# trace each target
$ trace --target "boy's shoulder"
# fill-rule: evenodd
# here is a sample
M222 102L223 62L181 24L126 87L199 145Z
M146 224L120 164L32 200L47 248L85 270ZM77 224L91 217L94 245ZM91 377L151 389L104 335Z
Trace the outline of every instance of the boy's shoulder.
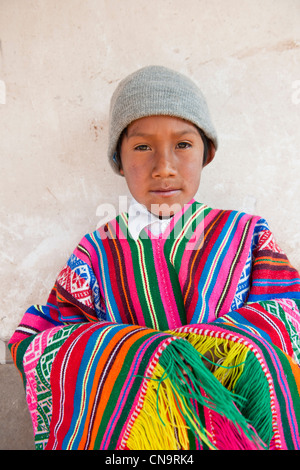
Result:
M222 208L215 208L197 201L194 201L194 211L197 211L202 205L206 214L212 213L215 216L219 216L223 215L228 218L229 217L234 218L239 217L248 220L250 219L263 228L269 229L268 223L265 218L257 214L250 213L243 210L238 209Z

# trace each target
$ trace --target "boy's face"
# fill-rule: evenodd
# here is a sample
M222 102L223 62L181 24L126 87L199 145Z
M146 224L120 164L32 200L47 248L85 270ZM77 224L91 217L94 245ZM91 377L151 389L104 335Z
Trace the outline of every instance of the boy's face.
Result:
M129 125L121 145L121 161L122 165L121 174L125 176L128 187L133 197L140 203L146 206L149 211L157 215L168 216L177 212L194 197L199 187L202 168L204 147L202 139L196 127L191 123L176 117L164 116L149 116L137 120Z

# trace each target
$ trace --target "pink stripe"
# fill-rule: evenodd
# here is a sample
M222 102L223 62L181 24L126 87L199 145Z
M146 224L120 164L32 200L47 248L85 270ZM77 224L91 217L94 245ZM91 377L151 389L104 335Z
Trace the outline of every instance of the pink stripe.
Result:
M132 298L132 302L134 306L135 313L137 317L138 325L145 326L145 320L137 291L133 266L131 249L128 241L126 238L125 234L122 233L120 225L116 222L114 228L115 228L118 238L121 242L122 253L126 262L125 269L126 267L126 274L128 278L128 284L130 287L130 297ZM95 248L85 237L81 242L82 246L87 249L91 257L93 269L98 282L102 298L107 298L101 281L100 270L100 265L98 261L98 255L101 257L101 250L98 248L98 254L95 250ZM78 250L75 253L78 257L90 265L90 260ZM102 242L94 239L94 241L97 244ZM100 228L98 230L101 235ZM106 282L110 281L106 278ZM107 236L107 234L103 233Z
M167 319L169 328L174 328L182 325L176 302L174 295L173 288L170 277L169 269L165 258L163 253L165 240L161 238L157 240L152 240L153 253L154 257L154 261L156 272L157 280L160 292L160 296L165 310L166 319Z
M139 367L141 362L144 358L145 341L140 347L136 353L135 358L138 358L138 361L133 360L132 365L128 373L127 378L120 392L119 398L117 403L115 407L115 410L111 417L107 426L107 429L103 437L100 449L105 450L109 445L110 439L115 427L113 422L117 422L127 402L127 398L131 390L131 388L135 380L134 376ZM117 449L127 427L127 424L132 414L133 413L128 413L128 418L124 426L119 439ZM147 339L147 347L151 345L157 338L159 336L165 336L164 333L161 333L156 335L151 338ZM134 410L138 402L140 393L138 392L135 399L131 409ZM154 352L149 362L150 365L158 349L162 348L161 344ZM140 390L142 389L145 378L141 385ZM106 445L102 447L102 445L106 440ZM149 371L147 368L146 375Z
M44 330L54 327L53 323L42 318L37 315L27 312L26 312L22 320L22 325L24 325L24 329L25 329L27 325L30 329L31 326L34 330L37 330L36 333L37 334ZM21 341L35 333L18 332L17 329L9 341L9 344L17 343L17 342Z
M100 326L101 332L100 336L96 340L97 348L95 347L87 365L82 384L82 403L84 403L83 408L81 405L80 411L78 415L76 426L75 426L67 446L68 449L72 449L73 443L77 436L79 426L80 426L83 414L85 410L87 398L86 395L87 387L87 383L89 379L90 371L93 366L93 362L95 358L98 353L99 346L103 341L103 339L113 327L111 324L105 324L105 328L102 326ZM87 334L89 340L93 332L92 328L87 328L89 329L85 330L81 336L82 337ZM90 439L91 430L89 425L89 428L87 436L87 440ZM94 420L93 414L90 418L90 425ZM97 330L99 328L99 324L93 324ZM98 384L98 389L100 388Z
M144 377L144 379L137 394L131 409L132 411L128 413L128 417L124 425L117 444L116 448L119 450L124 450L127 441L130 435L131 430L142 409L148 387L148 379ZM168 337L165 342L158 346L152 355L149 361L149 365L145 373L145 377L150 377L151 377L156 366L162 353L165 349L172 341L176 340L176 337Z
M201 287L202 291L201 296L203 300L202 307L200 312L198 316L198 321L200 324L203 319L206 304L205 299L208 290L210 286L211 280L214 274L215 268L219 260L219 256L227 242L231 228L233 225L237 217L237 214L231 223L231 224L228 230L227 229L226 237L224 237L214 258L213 263L211 266L204 286L200 286L200 283L198 287L199 288ZM218 298L215 292L212 292L212 294L210 297L210 312L214 312L216 307ZM221 288L223 288L225 279L220 273L218 276L218 281L217 285L218 293L219 294L220 285L222 284ZM214 321L215 317L212 318L209 316L207 322Z
M252 241L252 230L256 223L259 218L258 217L251 220L244 244L243 250L240 254L239 260L237 265L235 266L233 274L230 281L230 288L228 291L222 307L218 314L220 316L229 312L234 297L236 293L237 286L239 281L248 256ZM230 270L230 267L234 259L236 252L236 248L232 242L230 246L230 251L228 251L220 270L219 274L218 279L222 278L222 272L225 267L224 278L227 276ZM245 214L241 219L235 233L234 239L240 241L244 228L250 217L250 216ZM213 292L212 295L217 297L219 300L221 286L217 283ZM217 287L220 287L219 291L216 293Z
M203 221L197 225L195 232L194 231L195 236L189 241L188 245L188 249L184 251L179 272L179 280L183 280L185 282L186 279L189 278L189 263L190 259L195 253L195 251L199 249L198 243L202 236L204 237L205 230L207 226L215 216L216 212L217 211L211 210L205 217Z
M133 259L131 250L130 245L126 236L122 231L120 226L116 221L115 225L116 233L119 240L121 240L121 248L125 263L126 275L128 279L128 286L130 286L130 292L127 291L127 293L130 297L132 299L132 303L134 307L134 312L137 318L137 324L140 326L145 326L145 320L136 287L135 277L133 265Z
M196 202L193 198L191 201L183 206L182 210L176 213L172 219L170 223L167 227L164 233L164 238L168 238L170 234L173 230L175 226L182 217L182 220L183 226L186 222L184 215L191 205L195 202Z

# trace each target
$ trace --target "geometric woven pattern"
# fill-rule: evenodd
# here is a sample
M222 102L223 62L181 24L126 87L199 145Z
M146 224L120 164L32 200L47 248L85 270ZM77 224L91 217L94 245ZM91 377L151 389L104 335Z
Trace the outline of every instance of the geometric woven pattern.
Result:
M300 366L300 319L297 307L294 301L290 299L282 299L278 301L267 301L261 302L261 305L271 314L275 316L281 320L284 324L288 332L292 345L294 354L293 358L295 362Z
M37 410L37 428L35 434L35 441L36 449L39 450L44 449L47 443L49 435L49 428L52 415L52 394L50 380L51 369L56 355L61 346L70 335L80 325L74 325L67 327L59 328L51 338L47 346L43 352L36 367L37 399L38 403Z

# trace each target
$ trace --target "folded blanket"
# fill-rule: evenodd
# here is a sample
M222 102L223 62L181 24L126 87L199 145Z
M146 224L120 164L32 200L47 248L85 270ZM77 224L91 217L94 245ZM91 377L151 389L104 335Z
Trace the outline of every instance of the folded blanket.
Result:
M223 317L211 324L188 325L164 333L144 327L106 322L99 322L53 327L11 345L11 352L22 375L33 426L37 449L130 449L134 450L221 449L300 449L300 370L296 363L297 349L292 340L297 332L296 322L286 324L274 310L278 303L269 301L250 305ZM211 371L204 365L203 356L211 350L217 360ZM284 306L286 319L287 310L294 308L299 318L297 302ZM288 328L295 329L294 336Z

